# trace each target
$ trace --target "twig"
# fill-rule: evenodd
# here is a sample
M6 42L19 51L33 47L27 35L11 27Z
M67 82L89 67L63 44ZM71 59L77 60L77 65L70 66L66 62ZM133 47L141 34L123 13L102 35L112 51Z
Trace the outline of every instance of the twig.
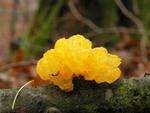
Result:
M115 33L126 32L132 34L140 34L139 31L138 31L135 29L131 29L123 27L118 27L120 28L114 27L112 28L100 28L104 31L100 33L96 33L93 31L86 33L86 36L89 37L98 36L96 35L107 33Z
M26 86L33 82L35 80L30 80L30 81L24 84L17 92L15 96L11 107L12 109L13 110L14 110L15 104L18 96L21 90Z
M142 58L142 59L145 63L148 59L147 58L146 52L147 54L146 50L146 47L147 35L145 31L144 26L141 20L138 18L127 9L124 5L121 0L115 0L115 1L117 5L125 16L126 16L134 22L137 26L138 30L142 37L141 38L140 47Z
M85 24L90 28L97 33L101 33L100 34L104 31L101 29L97 26L90 20L89 19L82 16L79 12L75 6L74 1L73 0L69 0L68 5L70 9L70 10L75 18L79 21Z
M31 60L33 61L23 61L9 64L3 65L5 66L0 67L0 72L6 71L12 68L14 68L26 66L31 65L35 65L37 61L35 60Z
M93 22L89 19L81 15L80 13L75 6L75 4L73 0L71 0L68 2L68 6L69 6L71 12L76 19L81 22L88 26L88 27L92 29L92 31L97 34L110 33L115 33L122 32L126 29L126 31L128 31L130 33L137 33L140 31L132 30L132 31L127 29L125 28L118 28L114 27L108 28L101 28L98 26L93 23L95 22ZM93 34L93 33L93 32L88 34L88 35Z

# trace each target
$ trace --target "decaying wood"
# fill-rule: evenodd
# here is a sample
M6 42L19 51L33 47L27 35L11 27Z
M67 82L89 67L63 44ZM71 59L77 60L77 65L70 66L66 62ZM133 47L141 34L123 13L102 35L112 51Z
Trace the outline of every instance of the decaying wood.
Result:
M111 113L150 113L150 76L146 76L146 77L137 78L123 79L119 80L112 84L111 85L106 83L101 84L97 84L93 81L86 81L80 78L74 80L74 90L71 92L67 93L61 90L55 86L51 85L38 88L29 88L23 89L16 101L15 108L12 112L11 107L11 105L13 101L13 99L17 91L16 89L1 89L0 92L0 113Z

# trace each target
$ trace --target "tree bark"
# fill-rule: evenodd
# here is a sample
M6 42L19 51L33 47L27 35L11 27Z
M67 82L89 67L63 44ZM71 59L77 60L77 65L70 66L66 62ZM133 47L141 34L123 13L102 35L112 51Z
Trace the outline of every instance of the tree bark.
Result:
M137 78L123 79L119 80L112 84L103 83L101 84L97 84L93 81L86 81L81 78L76 78L74 81L74 90L71 92L66 93L58 88L58 87L51 85L38 88L33 88L23 89L16 101L15 108L12 112L11 107L11 105L14 97L17 91L16 89L1 89L0 92L0 113L111 113L150 113L150 76L146 76L146 77Z

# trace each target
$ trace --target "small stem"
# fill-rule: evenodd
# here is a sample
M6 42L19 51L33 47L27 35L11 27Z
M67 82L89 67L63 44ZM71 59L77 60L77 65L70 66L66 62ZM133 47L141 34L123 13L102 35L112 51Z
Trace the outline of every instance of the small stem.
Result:
M21 90L26 86L33 82L35 80L32 80L28 82L21 87L17 92L13 101L12 106L12 110L13 110L15 106L16 100Z

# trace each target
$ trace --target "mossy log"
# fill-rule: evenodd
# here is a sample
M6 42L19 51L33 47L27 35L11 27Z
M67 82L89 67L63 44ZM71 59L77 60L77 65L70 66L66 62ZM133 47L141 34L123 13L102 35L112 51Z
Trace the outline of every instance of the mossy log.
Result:
M7 90L1 89L0 92L0 113L150 113L150 76L145 76L147 77L135 78L117 80L115 83L111 84L104 83L102 84L97 84L93 81L86 81L81 78L76 78L74 81L74 90L71 92L67 93L61 90L57 87L52 85L47 86L38 88L29 88L23 89L16 101L15 108L14 110L11 110L11 105L14 97L17 91L16 89L5 89Z

